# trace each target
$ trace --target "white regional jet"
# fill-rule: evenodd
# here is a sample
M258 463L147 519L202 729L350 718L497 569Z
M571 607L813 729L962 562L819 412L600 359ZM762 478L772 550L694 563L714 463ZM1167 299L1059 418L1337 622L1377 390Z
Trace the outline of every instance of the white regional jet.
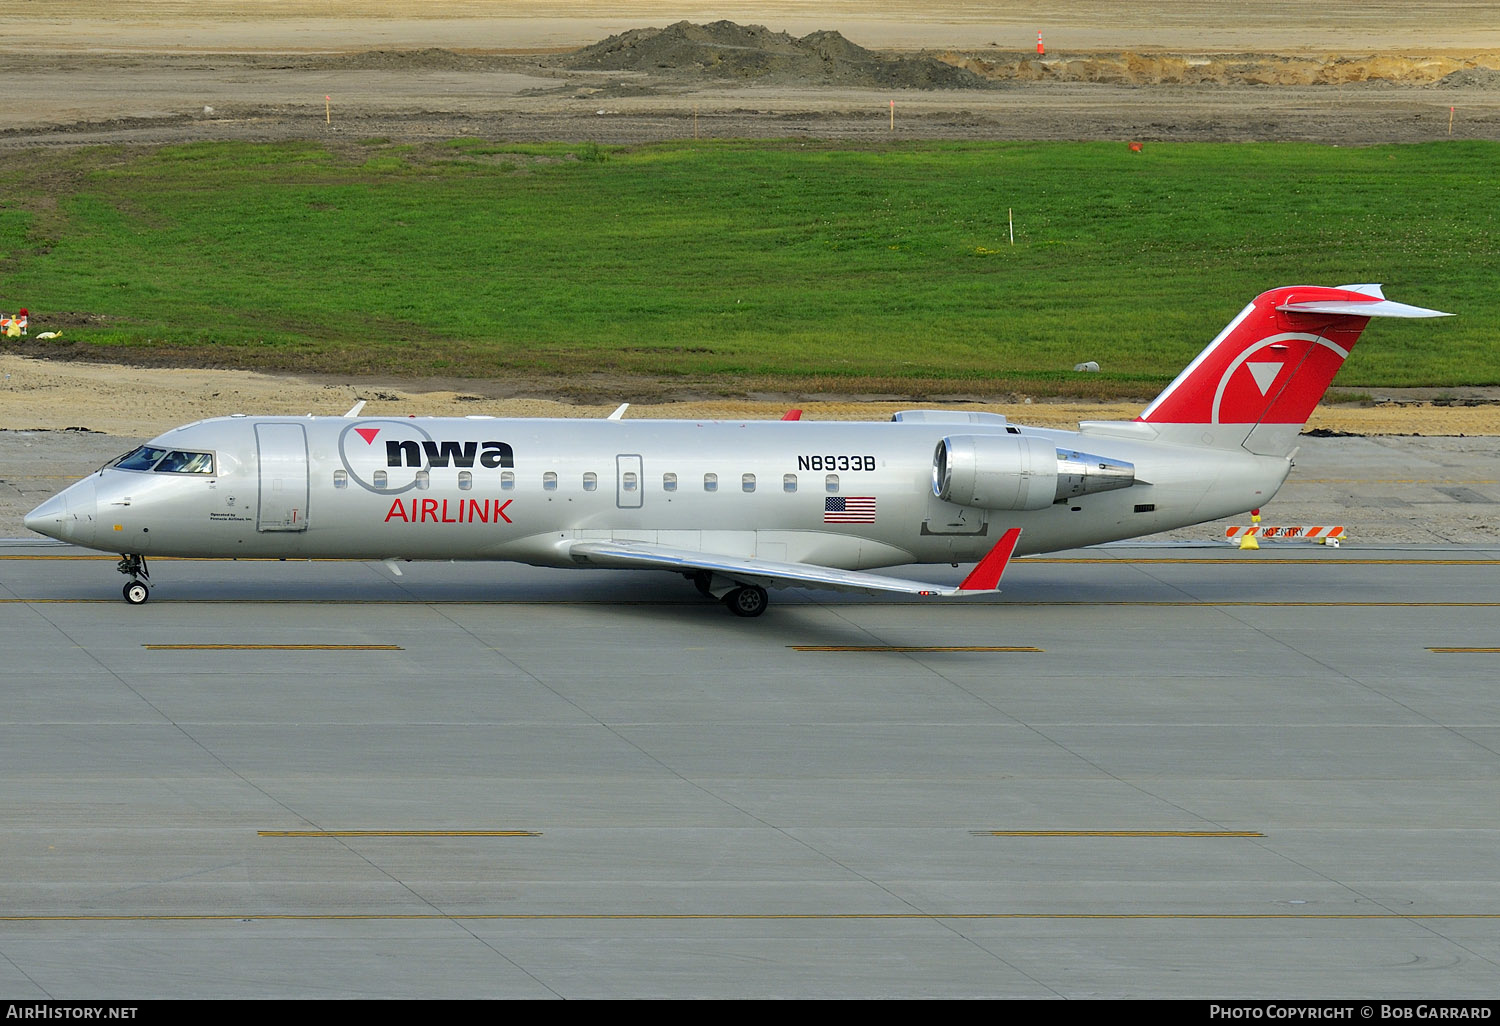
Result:
M1376 285L1278 288L1256 297L1133 422L1082 422L1077 432L1024 428L994 414L924 410L896 414L889 423L731 422L375 417L225 417L168 430L43 503L24 518L28 529L77 545L120 553L127 603L148 600L146 556L510 560L542 566L651 569L679 572L739 616L758 616L767 607L766 586L793 586L941 596L994 591L1009 558L1138 536L1246 512L1268 502L1290 473L1298 433L1371 317L1435 317L1443 313L1388 301ZM979 565L955 588L870 573L870 569L914 563L974 562Z

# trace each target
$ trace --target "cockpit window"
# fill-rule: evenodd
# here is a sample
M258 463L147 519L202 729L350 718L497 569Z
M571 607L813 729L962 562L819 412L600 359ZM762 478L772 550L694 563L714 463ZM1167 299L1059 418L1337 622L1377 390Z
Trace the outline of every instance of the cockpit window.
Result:
M147 446L143 446L120 457L106 466L126 470L174 473L214 474L214 458L212 453L169 450Z
M166 450L147 446L142 446L120 457L112 464L115 468L129 470L149 470L166 454Z
M213 454L203 452L171 451L154 469L159 473L176 473L213 474L214 470Z

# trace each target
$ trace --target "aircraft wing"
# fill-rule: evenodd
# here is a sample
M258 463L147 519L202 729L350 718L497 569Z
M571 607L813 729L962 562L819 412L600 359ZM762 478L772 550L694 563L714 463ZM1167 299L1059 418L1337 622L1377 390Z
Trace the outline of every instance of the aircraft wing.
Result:
M938 597L994 592L1021 532L1015 527L1004 534L991 551L959 586L945 586L869 573L796 562L785 562L716 554L634 541L578 541L569 546L569 555L580 564L611 568L656 569L688 574L703 570L746 584L766 586L805 586L872 593L889 592Z

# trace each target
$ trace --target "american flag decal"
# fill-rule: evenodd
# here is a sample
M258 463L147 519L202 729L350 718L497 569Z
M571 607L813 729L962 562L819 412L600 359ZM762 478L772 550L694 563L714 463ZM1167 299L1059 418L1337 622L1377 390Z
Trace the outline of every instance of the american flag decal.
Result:
M876 498L872 496L838 496L825 498L823 523L874 523L876 518Z

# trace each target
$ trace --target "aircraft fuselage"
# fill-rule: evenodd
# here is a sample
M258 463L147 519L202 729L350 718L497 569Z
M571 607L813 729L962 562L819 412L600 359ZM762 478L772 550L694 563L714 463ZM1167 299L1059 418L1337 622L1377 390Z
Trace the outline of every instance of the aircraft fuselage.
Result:
M860 569L915 563L958 563L979 559L1008 528L1022 528L1018 553L1036 553L1142 535L1243 512L1267 502L1289 473L1289 460L1140 438L959 422L884 423L631 421L464 418L227 417L186 425L155 438L147 448L211 456L212 472L106 467L39 508L28 520L56 524L45 532L88 547L147 556L384 558L510 560L543 565L574 565L568 545L581 539L629 540L738 556ZM1042 502L1041 508L992 509L941 499L934 492L934 453L946 437L1096 455L1134 468L1133 484Z

